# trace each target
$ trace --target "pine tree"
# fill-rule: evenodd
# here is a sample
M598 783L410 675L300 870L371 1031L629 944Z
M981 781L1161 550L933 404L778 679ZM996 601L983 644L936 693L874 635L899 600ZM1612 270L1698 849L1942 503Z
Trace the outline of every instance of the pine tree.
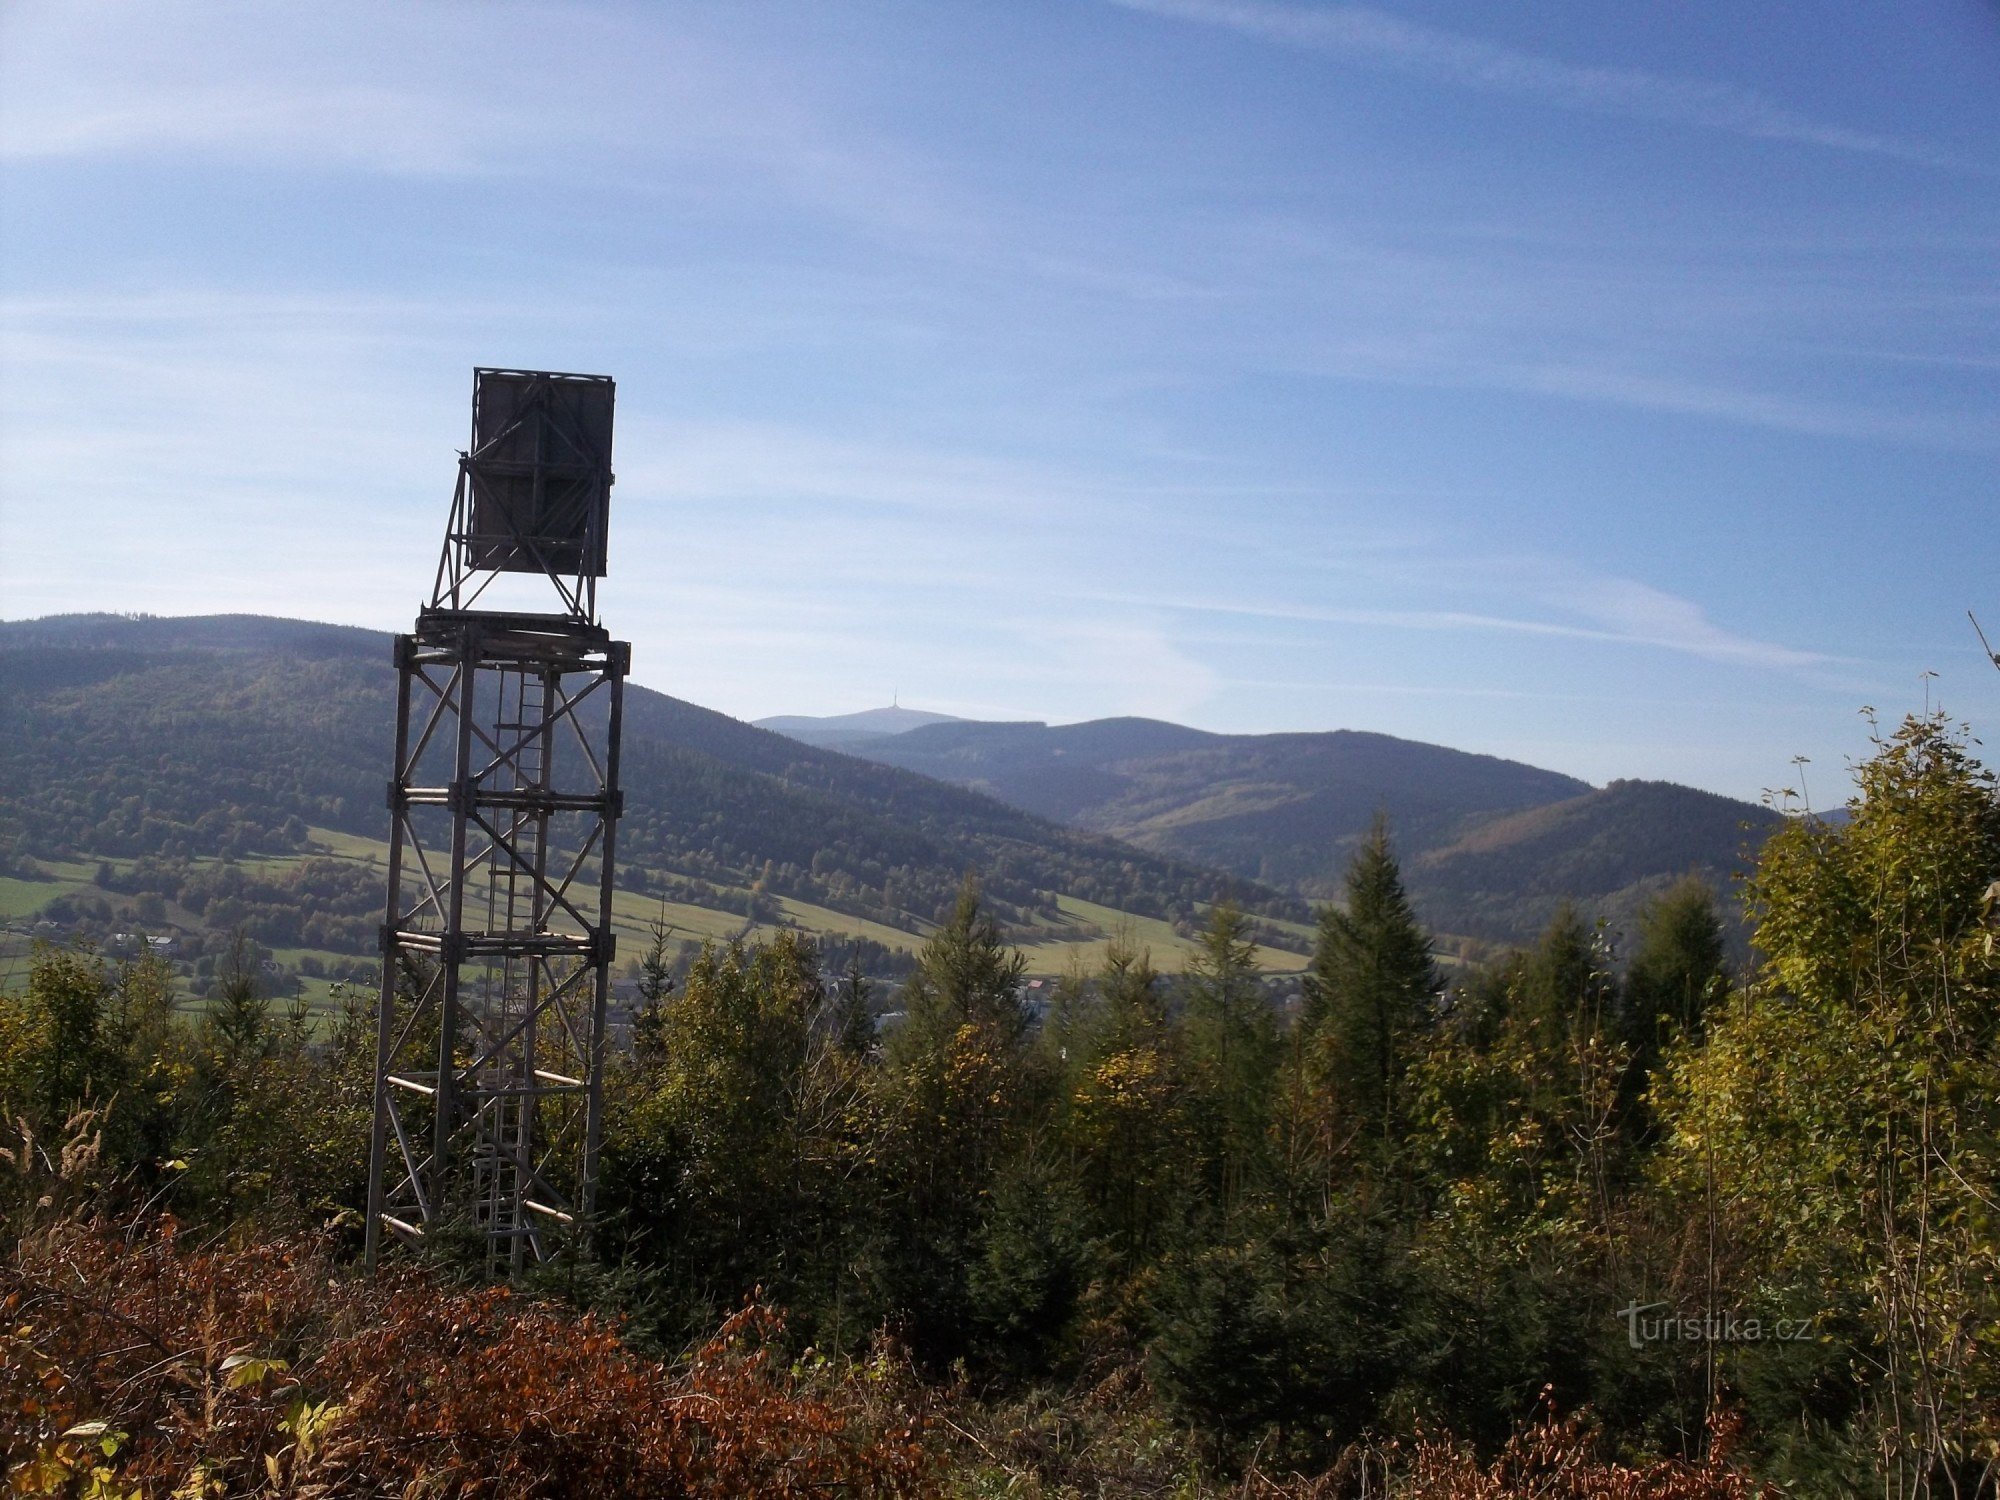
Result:
M969 1325L967 1268L974 1255L979 1221L1016 1146L1026 1102L1023 1047L1026 1017L1017 992L1026 959L1004 945L997 924L981 911L977 883L967 879L947 920L926 944L902 993L906 1021L889 1037L878 1082L885 1138L879 1147L893 1196L885 1227L883 1281L914 1346L925 1359L946 1361L963 1353Z
M117 1058L104 1036L110 990L102 959L85 949L65 950L38 944L30 971L26 1010L39 1021L39 1102L46 1126L59 1126L71 1110L94 1094L100 1097L117 1089L119 1080L111 1075ZM10 1103L26 1103L25 1097Z
M232 936L230 947L220 968L218 989L208 1019L219 1041L227 1066L234 1070L261 1055L269 1039L269 1003L259 980L255 952L244 930L238 929Z
M1704 881L1690 877L1676 885L1646 910L1641 922L1637 948L1627 975L1622 1031L1641 1068L1649 1072L1664 1048L1679 1037L1698 1042L1704 1032L1707 1010L1729 988L1724 939L1713 892Z
M877 1028L871 1007L873 986L864 974L858 954L850 958L848 966L841 979L835 1004L835 1043L844 1053L856 1058L864 1057L873 1049Z
M919 954L918 968L902 989L907 1020L894 1037L890 1050L892 1065L937 1048L963 1025L992 1030L1010 1048L1026 1030L1027 1017L1018 994L1026 958L1003 943L997 923L981 909L979 883L969 875L959 889L951 913Z
M1135 1039L1153 1040L1164 1024L1165 1016L1159 992L1159 977L1152 964L1149 951L1137 948L1123 936L1114 939L1106 951L1100 984L1105 1021L1123 1046Z
M1316 945L1306 978L1305 1037L1316 1085L1327 1091L1345 1134L1384 1150L1401 1134L1404 1080L1414 1037L1430 1022L1441 986L1428 938L1415 917L1390 847L1386 821L1379 817L1351 861L1345 877L1346 910L1328 905L1320 915Z
M1150 957L1121 934L1109 945L1102 970L1091 986L1094 1000L1076 1025L1068 1057L1061 1126L1076 1179L1096 1234L1131 1268L1155 1255L1174 1218L1172 1207L1185 1186L1188 1151L1184 1062L1168 1026Z
M665 922L664 899L661 912L650 924L650 940L647 952L640 960L637 987L640 1002L633 1019L633 1049L642 1061L656 1062L664 1055L666 1044L664 1032L667 1006L674 989L669 943L673 929Z
M1577 1038L1606 1032L1615 1019L1618 997L1603 942L1570 902L1563 902L1536 943L1524 957L1509 1004L1511 1026L1526 1036L1535 1049L1551 1058L1566 1054Z
M1194 1092L1192 1104L1210 1186L1224 1215L1232 1213L1263 1174L1267 1128L1278 1056L1276 1020L1262 989L1248 918L1232 902L1217 903L1186 973L1187 1005L1183 1027Z

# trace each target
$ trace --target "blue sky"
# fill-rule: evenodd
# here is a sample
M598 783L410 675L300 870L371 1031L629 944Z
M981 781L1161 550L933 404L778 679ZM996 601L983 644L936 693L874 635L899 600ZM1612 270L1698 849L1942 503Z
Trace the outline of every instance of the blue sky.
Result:
M1149 714L1225 731L1359 727L1517 757L1591 778L1666 777L1751 798L1796 773L1824 803L1865 743L1864 704L1892 717L1934 700L1991 729L2000 697L1964 611L2000 622L1993 500L2000 462L2000 10L1983 1L1641 6L1189 0L874 4L14 4L0 20L0 613L255 610L401 629L430 579L477 363L607 372L621 382L608 624L634 642L638 681L743 717L904 703L986 718Z

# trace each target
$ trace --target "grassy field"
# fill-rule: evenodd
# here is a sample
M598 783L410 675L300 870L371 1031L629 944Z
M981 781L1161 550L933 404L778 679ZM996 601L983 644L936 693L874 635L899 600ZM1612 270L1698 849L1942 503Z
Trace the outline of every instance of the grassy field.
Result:
M1161 920L1128 913L1065 895L1056 898L1060 916L1044 929L1045 935L1019 944L1033 976L1056 976L1078 967L1096 969L1116 937L1148 951L1156 969L1178 974L1195 948ZM699 942L771 936L778 928L751 924L739 913L674 902L631 890L619 890L614 899L614 928L619 940L620 968L645 951L654 920L664 920L675 941ZM40 861L50 879L0 878L0 923L13 929L0 944L0 983L17 983L27 947L26 926L53 899L79 891L93 891L99 860L89 857L62 862ZM783 896L776 900L786 922L808 934L865 938L904 952L916 952L925 936ZM317 827L309 829L309 850L302 855L250 856L240 863L282 869L307 858L331 858L385 868L388 850L384 841ZM273 960L296 973L310 960L323 969L354 963L356 955L296 947L273 949ZM1270 973L1295 973L1305 965L1301 954L1260 947L1258 961ZM324 1006L326 983L308 979L307 990ZM1309 938L1311 929L1298 924L1271 924ZM120 873L130 868L132 860L105 860ZM173 913L183 927L196 925L187 913Z
M1164 973L1182 973L1188 959L1198 950L1195 944L1178 936L1167 922L1114 909L1065 895L1058 897L1058 907L1080 932L1068 938L1058 933L1043 943L1024 945L1031 974L1056 976L1079 962L1087 971L1101 965L1108 949L1118 940L1145 951L1156 969ZM1259 946L1256 953L1261 968L1270 973L1294 973L1304 969L1304 955Z
M0 920L17 921L31 917L54 897L90 883L96 869L96 861L38 861L52 878L45 880L29 880L11 877L0 878Z

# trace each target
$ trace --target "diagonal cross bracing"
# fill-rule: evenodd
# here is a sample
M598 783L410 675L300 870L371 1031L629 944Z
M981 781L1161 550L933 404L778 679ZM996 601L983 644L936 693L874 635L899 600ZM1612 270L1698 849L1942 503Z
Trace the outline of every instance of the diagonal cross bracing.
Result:
M609 995L613 830L620 811L617 744L627 652L594 625L558 617L484 615L461 610L426 614L399 646L397 778L390 788L392 843L371 1171L369 1244L375 1254L385 1232L405 1239L443 1220L468 1222L485 1236L495 1266L518 1267L587 1228L601 1120L605 1017ZM405 986L406 959L422 959L429 972Z

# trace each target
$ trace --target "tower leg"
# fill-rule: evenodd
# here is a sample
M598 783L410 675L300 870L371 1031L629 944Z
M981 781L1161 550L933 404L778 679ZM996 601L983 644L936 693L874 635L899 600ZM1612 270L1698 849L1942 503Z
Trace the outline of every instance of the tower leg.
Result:
M366 1266L372 1271L379 1261L390 1129L388 1093L393 1044L399 955L388 922L380 933L381 977L378 1000L375 1063L372 1081L372 1106L368 1185L364 1238ZM414 644L410 636L398 636L394 642L398 679L394 758L395 776L390 783L389 806L392 821L387 874L390 893L390 920L395 920L396 893L401 887L404 833L402 800L398 794L406 779L412 695L414 687L412 660Z

